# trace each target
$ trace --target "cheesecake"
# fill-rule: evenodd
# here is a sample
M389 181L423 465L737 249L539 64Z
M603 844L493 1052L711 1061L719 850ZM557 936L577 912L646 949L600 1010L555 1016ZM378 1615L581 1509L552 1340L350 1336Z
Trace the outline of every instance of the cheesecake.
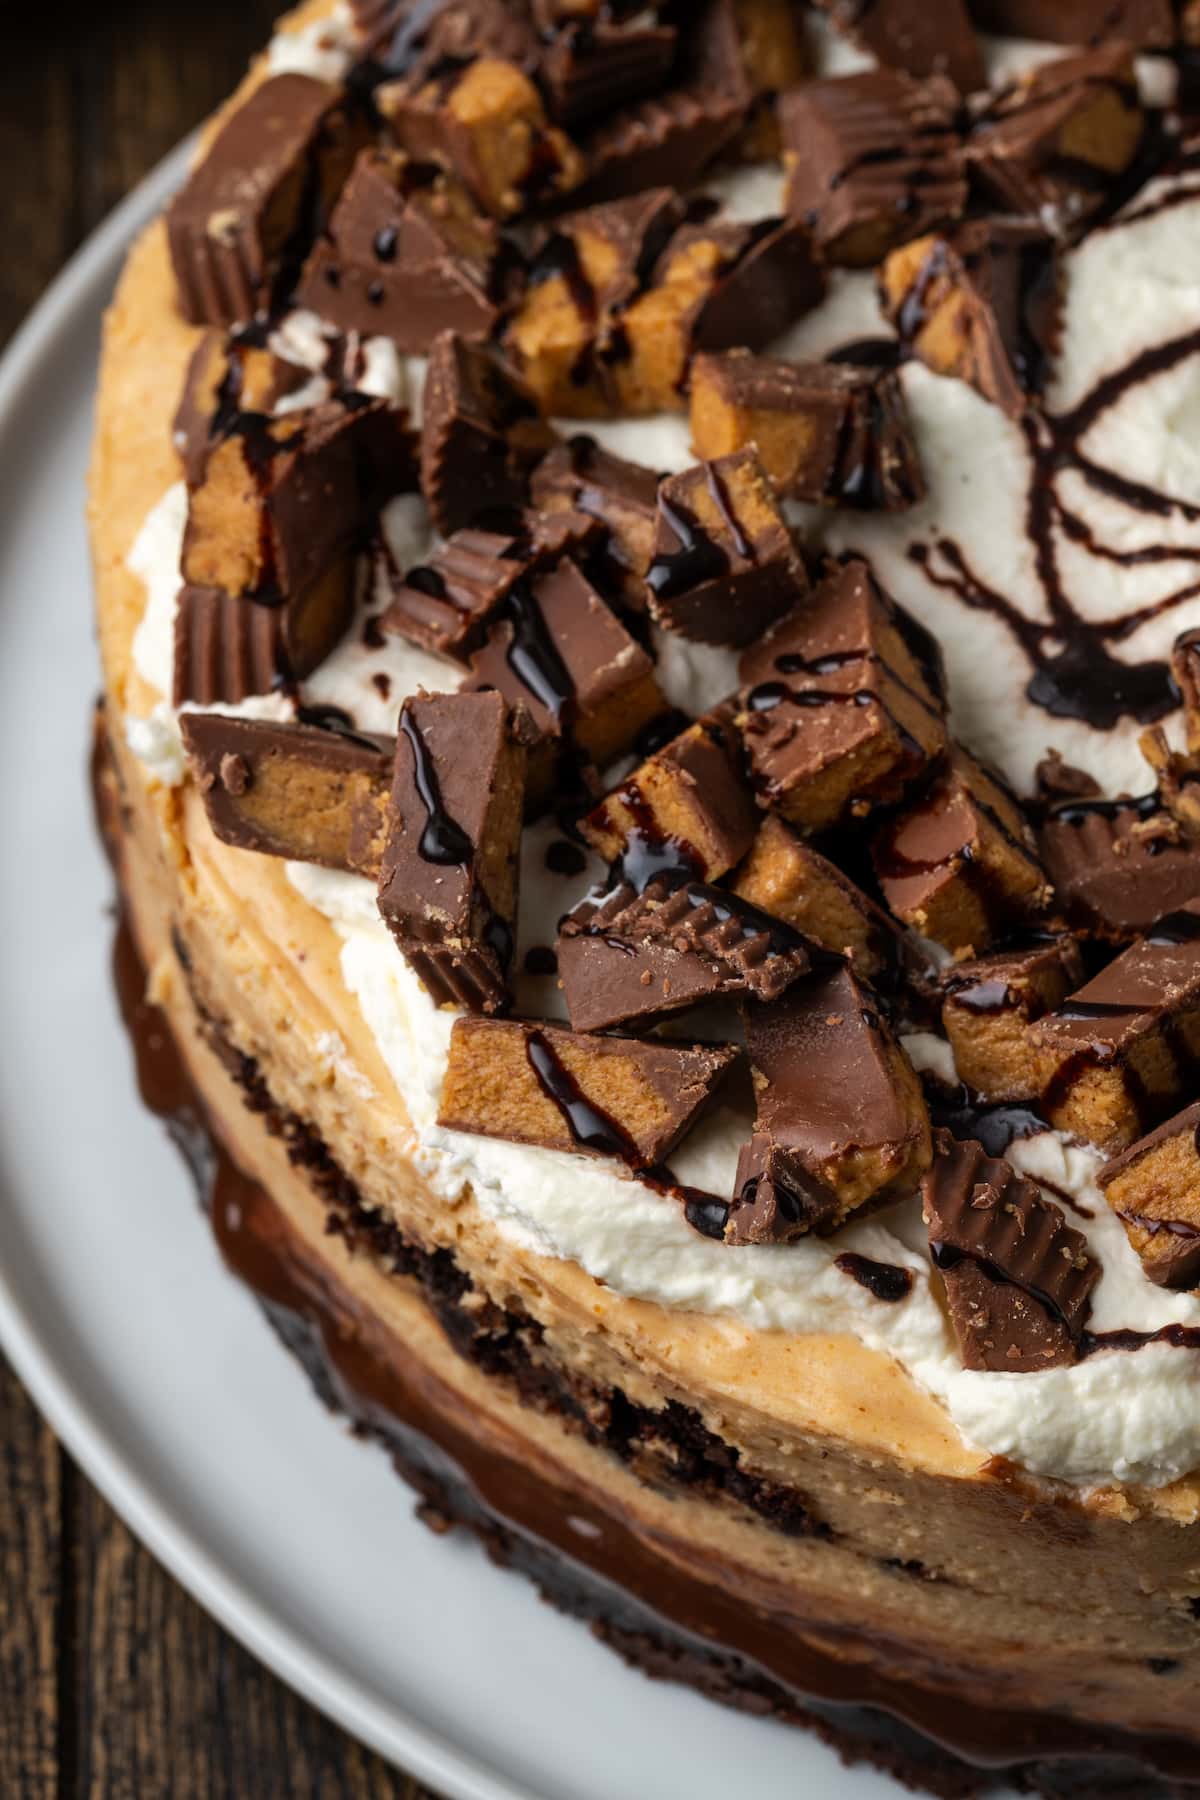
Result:
M122 903L118 971L147 1101L205 1139L203 1194L218 1245L330 1403L387 1448L436 1530L462 1526L645 1671L811 1730L927 1792L1175 1795L1200 1782L1200 1158L1200 480L1200 140L1188 8L1158 0L857 5L707 0L701 6L314 0L289 17L205 135L181 189L131 249L105 324L88 511L104 686L96 721L96 800Z

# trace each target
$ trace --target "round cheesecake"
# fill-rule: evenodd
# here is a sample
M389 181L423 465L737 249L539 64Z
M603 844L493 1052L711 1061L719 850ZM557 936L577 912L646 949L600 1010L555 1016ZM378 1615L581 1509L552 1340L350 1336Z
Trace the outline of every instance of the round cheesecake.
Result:
M1182 27L1169 7L886 6L499 7L311 4L290 18L209 131L185 187L132 250L106 324L89 506L105 693L97 724L99 810L125 909L124 984L148 1100L201 1121L217 1149L209 1203L217 1241L329 1399L385 1444L439 1526L460 1522L649 1671L802 1724L940 1794L983 1793L1003 1767L1034 1792L1173 1794L1200 1777L1194 1702L1200 1609L1200 1364L1200 811L1200 498L1192 425L1200 399L1200 202Z

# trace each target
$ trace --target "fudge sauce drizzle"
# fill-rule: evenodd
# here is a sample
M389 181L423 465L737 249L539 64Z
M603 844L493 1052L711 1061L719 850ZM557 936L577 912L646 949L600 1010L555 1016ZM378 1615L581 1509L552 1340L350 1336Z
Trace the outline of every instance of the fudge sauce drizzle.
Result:
M1098 559L1126 567L1175 562L1200 563L1200 545L1151 544L1128 549L1104 542L1061 496L1061 477L1072 475L1140 517L1200 522L1200 506L1098 463L1082 446L1092 427L1130 392L1200 354L1200 329L1192 329L1137 354L1127 364L1101 378L1075 406L1059 415L1028 408L1021 423L1030 460L1026 497L1026 528L1047 613L1045 623L1025 615L1012 601L975 575L961 546L948 536L910 545L906 553L933 586L953 592L963 604L1001 619L1033 667L1026 697L1053 716L1078 719L1098 730L1112 730L1124 715L1149 725L1179 705L1179 693L1164 661L1128 663L1113 655L1110 646L1126 639L1147 621L1200 596L1200 581L1191 580L1162 596L1105 622L1084 619L1069 596L1060 567L1061 540L1067 540ZM915 292L906 303L920 304Z
M1080 1335L1054 1297L1044 1289L1015 1275L988 1257L973 1250L962 1249L947 1242L930 1238L930 1259L936 1269L945 1272L953 1271L966 1261L971 1264L990 1281L999 1286L1015 1287L1034 1301L1057 1323L1066 1331L1073 1342L1078 1342Z
M878 1261L853 1252L840 1254L834 1259L836 1267L866 1289L879 1302L896 1303L906 1298L912 1289L913 1275L908 1269Z
M621 1160L632 1168L639 1166L642 1160L636 1145L618 1122L588 1099L542 1031L534 1029L526 1037L526 1056L543 1092L555 1104L579 1147Z
M506 652L506 659L514 674L562 729L568 729L575 698L575 685L549 630L536 596L525 582L518 582L510 592L504 615L510 621L512 636Z
M661 514L677 541L678 549L656 553L645 579L652 593L663 599L670 598L720 578L729 572L728 555L708 534L689 511L660 491L658 504Z
M720 1238L728 1211L728 1202L713 1194L677 1183L671 1170L664 1163L647 1167L634 1141L614 1118L587 1098L542 1031L530 1030L526 1040L526 1056L544 1094L555 1104L579 1147L621 1161L653 1190L682 1202L688 1223L703 1235Z
M419 843L419 853L426 862L444 866L468 867L475 852L468 834L450 817L445 808L437 775L424 738L412 717L410 708L404 707L400 717L400 729L409 744L414 763L414 783L427 816Z

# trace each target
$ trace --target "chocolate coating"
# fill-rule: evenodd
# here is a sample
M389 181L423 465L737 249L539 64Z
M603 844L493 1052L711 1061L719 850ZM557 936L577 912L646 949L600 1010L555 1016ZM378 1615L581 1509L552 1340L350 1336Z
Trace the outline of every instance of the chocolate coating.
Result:
M1004 1159L988 1157L977 1142L960 1142L939 1131L935 1159L922 1184L924 1216L929 1230L931 1257L944 1282L947 1300L965 1368L1020 1373L1074 1363L1101 1267L1082 1234L1067 1225L1061 1208L1044 1198L1034 1182L1016 1173Z

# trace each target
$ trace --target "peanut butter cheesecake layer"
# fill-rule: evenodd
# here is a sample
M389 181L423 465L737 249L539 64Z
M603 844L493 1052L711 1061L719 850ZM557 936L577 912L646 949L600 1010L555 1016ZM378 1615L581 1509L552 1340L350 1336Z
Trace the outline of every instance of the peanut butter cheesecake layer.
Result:
M783 1692L882 1704L985 1762L1111 1749L1186 1776L1191 1752L1200 1422L1190 1401L1200 1340L1191 1114L1200 1056L1196 513L1187 418L1200 362L1188 57L1173 15L1043 21L948 11L933 37L902 7L861 14L775 3L580 11L538 1L527 10L463 3L302 9L210 130L189 181L132 252L105 330L91 512L121 879L146 967L230 1156L267 1191L255 1214L331 1345L350 1316L381 1371L403 1359L458 1445L468 1423L623 1519L635 1588L649 1556L707 1588L732 1652L761 1666L729 1621L769 1611L840 1683L800 1658L766 1668ZM936 1721L961 1701L995 1715L953 1733Z

